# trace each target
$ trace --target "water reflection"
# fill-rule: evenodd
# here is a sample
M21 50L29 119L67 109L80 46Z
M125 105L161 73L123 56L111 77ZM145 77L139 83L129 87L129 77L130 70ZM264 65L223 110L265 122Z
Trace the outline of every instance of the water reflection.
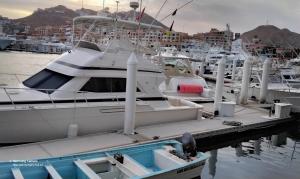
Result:
M208 158L209 169L209 173L211 177L211 178L215 178L214 177L216 173L216 168L217 158L217 154L218 150L213 150L209 152L210 156L209 160Z
M271 138L272 145L275 146L279 147L283 145L286 145L287 143L287 133L283 133L276 135L272 135Z
M256 155L260 155L261 149L261 140L263 139L259 138L258 140L255 140L253 146L254 144L254 152Z
M235 139L230 143L225 139L220 140L218 139L215 140L217 144L212 143L210 138L209 144L213 146L223 146L221 147L212 148L208 146L203 147L205 150L210 156L202 172L202 179L214 178L217 179L229 178L233 179L248 178L270 178L275 179L280 178L299 179L300 173L300 128L298 122L296 127L289 127L282 129L274 131L263 132L261 136L256 135L252 138L247 136L246 140ZM204 146L205 144L202 140L200 145ZM221 144L223 141L226 145Z

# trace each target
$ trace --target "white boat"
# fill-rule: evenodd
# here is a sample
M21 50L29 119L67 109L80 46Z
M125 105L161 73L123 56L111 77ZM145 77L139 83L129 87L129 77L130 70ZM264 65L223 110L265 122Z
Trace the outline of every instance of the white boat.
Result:
M167 78L164 82L160 84L159 89L164 95L172 97L177 97L189 100L195 102L209 102L213 101L212 97L213 93L206 83L205 79L195 74L195 72L191 65L191 61L195 61L195 60L179 53L173 48L169 48L168 50L164 51L153 57L153 60L160 61L164 69L164 72Z
M299 79L295 77L294 70L291 68L272 68L268 76L268 91L266 99L267 104L268 103L274 103L274 101L288 102L291 101L286 99L291 96L296 97L300 96L300 81ZM252 67L252 73L250 78L249 93L248 92L249 98L258 99L259 99L260 95L260 90L262 82L262 70L261 65L257 64L255 64L259 66L257 68L254 64ZM230 86L231 89L240 89L241 87L241 81L236 81L236 82L225 86ZM241 76L239 76L238 79L241 79Z
M292 68L293 68L293 71L294 69L296 75L299 76L300 76L300 58L298 57L293 59L292 59L287 62L287 67Z
M128 30L144 29L149 29L149 26L145 24L139 24L135 22L120 20L116 24L113 18L95 16L83 16L75 18L74 22L94 22L92 27L97 27L95 31L101 32L101 39L98 35L98 45L87 41L81 41L70 51L63 54L46 66L47 67L24 81L20 88L1 88L0 97L0 143L16 143L33 142L67 137L68 128L74 125L78 127L78 135L83 135L100 132L115 131L123 129L125 101L126 79L126 67L127 60L132 52L136 51L138 62L136 114L136 127L141 126L154 124L167 123L173 121L182 121L194 119L198 119L198 113L200 105L196 106L190 105L183 100L169 100L160 93L158 86L165 80L165 76L159 66L142 57L142 51L144 48L138 46L134 42L130 40ZM160 27L152 26L152 29L160 30ZM85 37L91 40L91 36L88 33ZM114 30L115 34L108 33L109 30Z
M0 178L4 179L17 178L44 179L50 178L59 179L63 178L70 179L126 179L187 179L199 177L203 168L208 155L200 152L195 151L194 154L185 151L185 146L174 140L164 141L128 147L125 147L88 153L35 160L20 161L14 160L7 162L0 162Z

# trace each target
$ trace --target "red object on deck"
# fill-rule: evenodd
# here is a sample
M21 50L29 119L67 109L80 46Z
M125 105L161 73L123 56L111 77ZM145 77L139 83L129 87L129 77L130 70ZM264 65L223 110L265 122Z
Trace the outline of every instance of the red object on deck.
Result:
M196 93L200 94L203 93L203 86L199 85L187 84L180 84L179 83L178 88L179 93Z

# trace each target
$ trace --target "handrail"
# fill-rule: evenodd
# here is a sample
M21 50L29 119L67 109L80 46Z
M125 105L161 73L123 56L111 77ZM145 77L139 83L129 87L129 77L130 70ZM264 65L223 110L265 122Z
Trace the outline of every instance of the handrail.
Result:
M13 90L21 90L36 91L52 91L54 92L59 91L64 92L68 92L75 93L73 92L80 93L88 93L88 91L79 91L81 90L76 91L68 90L54 89L38 88L31 88L15 87L4 87L0 86L0 89Z
M56 108L56 104L54 99L50 92L52 91L55 92L67 92L73 96L74 97L70 98L74 100L74 108L78 107L77 106L77 100L79 99L77 95L81 93L86 105L89 105L89 99L87 95L87 93L91 93L87 91L74 91L70 90L52 89L36 88L32 88L14 87L1 87L0 85L0 90L3 90L13 106L16 110L16 104L11 96L9 92L9 90L17 90L36 91L45 91L46 94L53 105L54 108ZM111 92L110 92L112 95L111 99L112 99L120 103L118 96L119 95L114 94Z

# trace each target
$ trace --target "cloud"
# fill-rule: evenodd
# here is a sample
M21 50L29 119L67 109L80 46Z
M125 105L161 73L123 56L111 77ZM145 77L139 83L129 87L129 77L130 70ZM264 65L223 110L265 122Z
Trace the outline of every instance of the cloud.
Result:
M300 1L298 0L216 0L194 0L193 2L179 11L175 17L171 17L162 22L169 26L175 19L174 29L178 31L186 31L190 33L205 32L215 27L223 30L228 22L231 26L232 30L236 32L244 32L252 29L259 25L266 24L268 22L281 28L288 28L293 31L300 32L300 25L298 21L300 17ZM81 8L82 0L1 0L0 5L1 9L12 9L11 13L8 10L4 11L0 9L0 13L5 16L16 18L21 17L38 8L45 8L55 6L61 4L73 9L77 9ZM168 0L162 11L158 17L159 20L170 13L177 8L189 1L190 0ZM154 17L165 0L143 0L143 6L146 6L146 12ZM99 10L102 6L102 0L84 0L84 7L90 9ZM119 9L122 10L128 10L130 0L120 0ZM116 3L115 0L105 0L106 6L110 7L111 11L115 11L116 7Z

